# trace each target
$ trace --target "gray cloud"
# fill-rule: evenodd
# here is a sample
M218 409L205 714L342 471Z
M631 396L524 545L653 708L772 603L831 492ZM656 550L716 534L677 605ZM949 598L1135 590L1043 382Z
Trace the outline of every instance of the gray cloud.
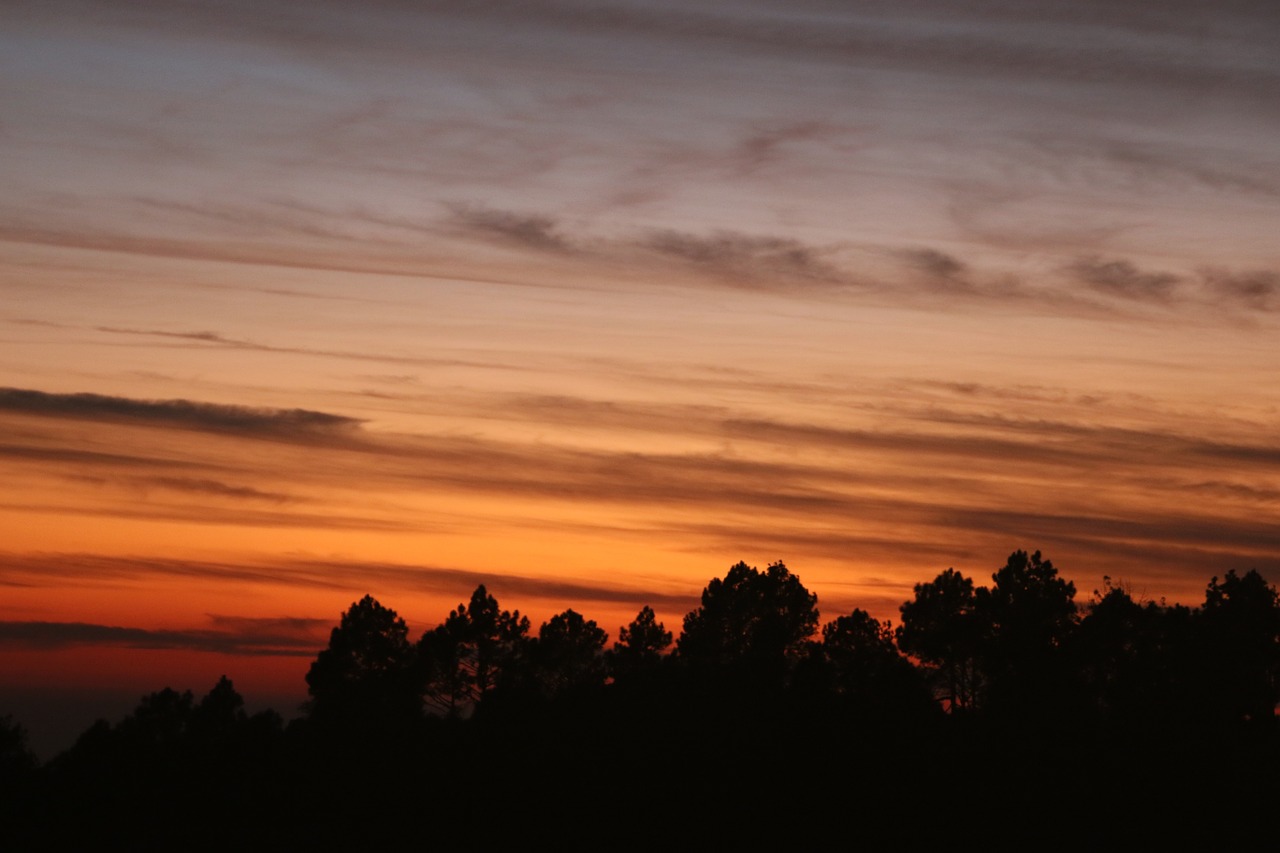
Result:
M195 402L181 399L151 401L89 393L57 394L25 389L0 388L0 411L22 414L85 420L129 421L159 424L203 431L226 433L248 436L304 438L351 431L359 427L362 422L358 419L303 409L274 409Z
M1180 484L1182 488L1216 497L1225 497L1246 502L1254 502L1271 503L1280 502L1280 489L1274 488L1264 488L1240 483L1214 480L1194 483Z
M912 267L935 277L954 280L958 279L968 271L968 265L951 255L931 248L904 249L899 253Z
M318 52L339 43L354 42L362 47L409 51L419 30L434 22L470 19L481 24L520 22L536 26L624 36L628 34L659 35L671 39L762 44L781 49L851 46L850 38L861 32L877 49L867 56L885 55L906 62L916 57L901 48L908 43L970 45L974 40L1031 44L1051 40L1060 27L1117 31L1139 37L1167 39L1200 35L1209 15L1228 15L1228 33L1238 38L1261 38L1277 28L1273 8L1265 0L1225 3L1211 12L1195 0L1171 0L1160 14L1134 3L1108 3L1097 0L1046 0L1033 9L1002 3L969 4L961 20L993 25L987 31L956 27L952 32L936 23L958 19L950 6L939 0L908 0L851 7L807 0L791 4L792 16L742 2L712 2L695 7L662 6L637 0L496 2L479 7L464 0L439 0L424 8L393 0L374 0L357 11L336 0L322 0L314 4L331 12L325 15L288 14L288 4L277 4L281 15L255 18L247 13L259 7L249 0L232 0L214 7L192 2L174 3L184 14L140 19L133 11L138 4L116 0L96 4L93 23L140 26L142 22L191 36L249 36L314 48ZM1129 62L1161 62L1170 59L1164 55L1115 56L1098 45L1097 52L1113 66ZM62 0L24 4L32 18L45 9L79 5ZM974 65L994 62L999 59L957 51L955 55ZM1044 24L1047 31L1028 30L1015 24Z
M1217 270L1211 270L1204 273L1205 286L1211 295L1226 300L1231 303L1262 311L1274 311L1280 308L1280 272L1272 270L1260 270L1240 273Z
M1004 460L1010 463L1032 464L1085 469L1092 468L1111 456L1077 442L1053 444L1045 441L1043 434L1032 437L1030 428L1020 436L950 433L941 435L925 431L891 430L858 430L758 419L732 419L724 423L725 432L730 436L764 442L780 446L824 447L848 451L891 452L910 456L923 455L942 458L964 460L965 467L980 467L993 461ZM937 416L938 420L958 418Z
M301 499L282 492L266 491L248 486L228 484L219 480L190 477L158 476L129 476L113 478L83 474L69 474L66 479L98 486L119 485L144 490L158 488L181 493L238 500L262 501L280 504L297 502ZM148 460L153 464L159 464L159 460ZM0 448L0 456L5 455Z
M568 237L564 224L555 217L540 213L520 213L473 204L451 203L450 216L442 225L445 230L515 248L556 256L585 268L601 264L618 268L633 266L639 256L677 264L712 281L717 285L788 292L800 285L819 285L827 289L853 284L852 277L829 260L836 248L815 246L786 236L753 235L724 231L702 234L669 229L642 231L615 238L605 238L586 233Z
M1005 436L999 443L1006 441L1030 447L1047 447L1064 454L1064 461L1082 462L1090 457L1095 465L1122 463L1140 465L1152 460L1161 460L1161 464L1172 464L1175 460L1180 466L1220 464L1227 461L1243 462L1263 466L1280 466L1280 444L1231 442L1173 432L1108 426L1095 426L1058 421L1011 417L1000 414L973 414L932 408L925 417L932 421L957 426L980 427ZM1016 454L1011 458L1027 458Z
M903 384L913 388L946 392L956 395L998 401L1016 401L1094 406L1107 401L1107 396L1095 394L1081 394L1062 388L1034 385L996 386L973 382L957 382L930 380L909 380Z
M357 597L372 590L389 605L396 592L450 594L462 601L482 582L495 596L518 595L556 603L575 601L629 604L681 609L695 604L698 590L691 588L686 592L652 591L624 584L592 583L553 578L532 577L509 572L483 572L438 566L331 560L288 560L240 563L59 553L0 554L0 586L43 587L55 588L64 583L127 584L141 579L186 578L347 591ZM314 635L317 620L241 620L237 617L212 616L219 634L275 635L293 632ZM447 613L434 614L441 622Z
M559 232L559 223L550 216L535 214L520 214L509 211L492 209L471 204L450 204L451 216L447 224L464 234L538 251L562 253L573 251L574 247Z
M41 649L53 649L82 646L102 646L147 649L174 649L239 655L314 656L323 645L323 635L319 631L322 620L286 619L257 620L244 618L229 621L225 619L215 620L218 630L174 630L113 626L80 622L0 621L0 646Z
M1199 146L1174 139L1155 143L1102 134L1094 135L1067 136L1032 133L1025 137L1045 156L1041 166L1063 177L1067 173L1099 177L1103 175L1129 192L1142 193L1156 187L1221 191L1267 197L1280 196L1280 180L1274 177L1278 166L1274 158L1258 159L1256 154Z
M677 264L719 286L791 293L799 288L811 292L837 292L855 284L855 278L830 260L839 248L817 246L786 236L744 234L727 231L700 234L670 229L654 230L608 239L585 233L569 237L562 222L550 215L519 213L472 204L450 204L451 215L441 226L452 232L514 248L560 257L585 269L601 264L621 270L634 265L639 258Z
M917 291L937 296L957 296L969 298L983 298L997 296L1005 299L1016 295L1008 285L999 288L981 287L975 284L969 265L950 253L927 247L917 247L898 250L895 253L913 274L909 280L902 285L900 292L906 294Z
M1133 87L1161 87L1184 93L1207 93L1230 85L1233 98L1251 97L1261 103L1280 81L1276 62L1249 62L1252 52L1238 58L1216 57L1214 63L1190 64L1181 60L1185 52L1201 41L1195 23L1205 21L1206 9L1195 2L1180 3L1182 10L1157 16L1138 12L1134 4L1038 2L1033 9L1007 4L983 4L967 7L962 15L943 2L919 2L835 8L821 3L821 14L778 15L740 3L660 9L637 3L611 3L604 11L593 5L589 15L576 3L548 2L521 9L533 21L573 29L698 43L707 48L733 52L948 75L971 75ZM1231 8L1232 35L1241 42L1262 44L1279 28L1274 13L1264 3L1240 4ZM1110 36L1091 41L1081 37L1081 32Z
M247 486L228 484L217 480L173 477L156 477L145 480L134 480L141 485L151 485L182 492L201 494L215 497L264 501L276 503L287 503L297 499L282 492L266 491Z
M1152 272L1142 271L1131 262L1123 259L1106 260L1098 257L1079 258L1067 270L1080 280L1097 291L1133 300L1166 302L1175 295L1175 290L1181 280L1179 276L1165 272Z
M196 524L272 528L326 529L395 532L421 532L430 526L420 522L336 513L271 512L259 509L229 509L207 504L183 505L161 502L147 504L106 506L95 504L91 506L28 502L2 502L0 507L10 512L39 512L72 516L129 519L147 521L177 521Z
M1056 315L1087 317L1102 315L1113 317L1115 312L1096 299L1086 298L1070 290L1043 284L1033 285L1022 276L993 266L982 268L976 267L955 254L926 246L904 248L885 248L880 251L898 260L905 274L882 281L878 290L881 300L931 308L973 306L1000 311L1012 309L1033 313L1051 312ZM999 241L1006 241L1010 235L1003 232Z
M328 358L427 367L466 367L501 370L523 370L522 366L514 364L456 359L439 359L383 355L375 353L278 346L231 338L212 331L174 331L97 326L96 331L114 335L166 339L181 342L188 342L194 346L206 345L229 349L271 353L307 355Z
M941 1L835 6L828 3L797 3L791 16L744 3L716 3L690 7L661 7L639 2L584 3L548 0L529 4L505 4L503 21L520 20L523 25L623 39L657 41L696 49L942 74L1034 78L1095 85L1162 86L1182 92L1208 92L1232 85L1232 96L1265 100L1280 80L1276 61L1258 62L1252 50L1194 65L1181 60L1185 52L1201 42L1209 11L1195 0L1180 0L1157 15L1143 11L1138 4L1044 1L1031 8L1003 3L970 4L961 12ZM1213 15L1212 23L1229 20L1229 35L1241 44L1265 44L1280 26L1266 2L1241 2ZM464 0L447 0L432 6L456 19L484 20L483 13Z
M719 232L711 236L698 236L670 230L655 232L638 243L639 247L690 266L699 271L740 287L791 290L798 284L843 288L854 284L853 278L825 259L826 251L791 238L754 236L729 232Z
M141 235L127 231L123 225L45 223L33 226L26 214L17 222L4 222L4 212L0 209L0 239L10 242L189 260L204 260L258 266L409 277L417 280L439 276L464 280L472 275L472 266L464 262L443 260L436 255L425 253L417 243L367 241L338 246L318 237L307 239L305 229L290 236L286 233L274 240L223 239L223 234L212 238L201 231L185 237L165 237L153 232ZM50 206L59 211L80 204L77 196L65 195ZM275 289L275 295L297 297L297 291ZM493 282L492 276L480 280Z
M1242 520L1163 512L1146 515L1139 510L1126 518L1064 512L1037 512L990 508L939 507L934 511L936 520L959 529L977 529L1015 534L1027 542L1051 537L1055 541L1087 542L1100 549L1113 542L1132 543L1162 543L1185 550L1199 549L1233 551L1238 559L1257 560L1258 555L1277 553L1280 549L1280 530ZM1277 564L1276 558L1266 557L1268 563Z
M756 129L740 141L732 156L736 163L734 170L741 174L751 174L785 159L785 148L794 144L823 139L844 130L827 122L810 120Z
M15 444L0 444L0 457L21 461L44 462L77 466L103 466L121 468L140 468L144 469L167 468L188 469L210 467L200 463L172 460L138 455L79 450L66 447L38 447Z
M327 637L330 629L335 626L330 620L317 618L301 617L250 617L209 613L208 617L216 629L240 634L258 634L262 633L295 636L299 635Z

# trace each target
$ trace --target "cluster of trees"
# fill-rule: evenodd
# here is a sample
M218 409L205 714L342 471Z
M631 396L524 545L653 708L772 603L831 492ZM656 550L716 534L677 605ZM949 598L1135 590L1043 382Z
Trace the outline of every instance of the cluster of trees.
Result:
M438 816L434 837L472 845L471 827L490 825L495 809L530 833L558 839L572 825L580 841L659 812L671 821L739 828L751 839L761 825L758 791L768 788L773 816L804 810L812 824L858 805L858 821L923 830L917 816L926 809L947 839L997 798L1030 842L1063 811L1092 809L1109 798L1155 813L1190 814L1230 779L1230 796L1267 804L1279 795L1280 594L1255 571L1212 578L1199 607L1140 601L1109 580L1081 607L1074 587L1039 553L1016 552L982 586L951 568L916 586L895 627L859 609L821 624L815 596L780 561L761 570L739 563L708 583L677 638L645 606L610 645L607 632L574 610L564 610L533 631L528 617L503 609L483 585L416 641L397 613L368 595L346 610L306 675L311 700L289 725L273 711L250 716L227 678L201 699L168 688L145 697L134 713L114 725L99 721L72 748L41 768L24 748L20 725L0 717L0 846L113 838L138 849L173 846L173 834L201 825L209 848L242 843L244 820L274 828L260 846L349 839L364 846L417 839L423 808ZM822 754L824 765L854 768L820 788L807 785ZM1121 831L1127 811L1097 819ZM149 809L146 823L131 822L141 803ZM241 819L223 826L210 818L232 814Z
M520 707L613 689L717 693L735 698L782 693L834 699L858 709L925 714L925 707L1003 720L1059 721L1068 716L1142 725L1234 721L1273 724L1280 691L1280 596L1256 571L1212 578L1200 608L1135 601L1126 589L1107 580L1088 606L1077 607L1075 589L1040 552L1015 551L983 587L951 568L914 588L914 598L902 604L896 630L859 608L820 627L816 598L780 561L760 570L740 562L704 588L700 606L686 615L677 641L645 606L609 649L607 632L572 609L553 616L533 636L528 618L502 608L483 586L414 644L402 619L369 596L352 605L309 671L310 718L318 723L403 724L426 714L461 719L486 709Z
M1019 550L994 574L992 587L976 587L971 580L949 568L930 582L915 585L914 598L901 606L902 623L896 633L900 648L922 664L944 704L954 710L1050 719L1092 716L1114 723L1145 726L1241 721L1273 726L1280 693L1280 597L1256 570L1211 579L1201 607L1135 601L1128 590L1107 578L1083 611L1076 606L1074 585L1059 577L1051 562Z
M790 689L831 692L867 700L930 704L923 680L896 647L892 630L860 609L823 626L819 639L817 599L781 561L761 570L740 562L705 588L700 606L685 616L678 641L645 605L610 648L608 632L570 608L552 617L533 635L528 618L502 608L482 584L440 624L411 643L406 625L397 614L368 595L350 607L308 672L308 718L318 725L403 726L424 714L459 719L487 712L569 701L584 701L608 687L629 692L689 689L705 695L713 691L742 699L747 692L766 693Z
M604 684L609 668L605 658L619 658L622 668L657 658L672 639L654 620L653 610L644 609L611 654L606 655L607 633L571 608L554 616L531 637L528 617L500 608L495 598L480 584L467 603L460 603L441 624L411 643L403 618L368 595L354 603L331 633L329 646L318 655L306 676L311 699L306 709L310 718L321 725L402 725L425 712L451 718L467 718L479 707L518 695L548 697Z

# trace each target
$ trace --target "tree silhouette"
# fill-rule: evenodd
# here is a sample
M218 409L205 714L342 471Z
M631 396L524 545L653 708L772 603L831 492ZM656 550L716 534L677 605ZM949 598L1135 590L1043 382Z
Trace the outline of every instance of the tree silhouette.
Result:
M195 709L195 718L199 726L214 730L227 729L245 720L244 701L242 697L235 689L231 680L224 675L202 699Z
M619 636L608 656L609 664L615 679L623 681L655 672L662 662L665 651L672 645L673 634L666 630L664 624L656 620L656 615L652 608L645 605L630 624L619 629Z
M1239 577L1232 569L1221 581L1215 576L1207 586L1201 619L1206 657L1205 683L1227 717L1273 723L1280 694L1280 594L1254 569Z
M844 697L857 708L899 708L908 704L919 706L922 700L928 701L928 695L916 670L901 653L895 643L893 630L860 608L823 626L821 650L828 674L829 690Z
M343 613L339 625L332 630L328 647L321 651L305 676L311 698L310 712L313 719L324 722L341 722L367 726L404 724L420 712L420 703L414 683L414 648L409 642L407 625L395 612L367 595Z
M977 704L984 681L978 662L978 655L984 628L981 617L977 614L977 602L973 581L949 567L932 581L914 585L914 599L900 606L901 622L896 634L900 648L935 670L941 700L949 711L972 709Z
M567 609L542 625L533 651L538 681L545 695L554 696L569 691L603 685L606 675L604 648L609 635L593 621L587 620L573 609Z
M0 720L0 848L14 850L48 848L46 838L40 837L40 844L36 843L33 825L39 821L32 818L40 803L38 796L41 786L37 782L37 759L30 749L26 729L7 715L1 715Z
M447 716L457 717L470 715L479 703L510 679L524 657L528 640L529 620L517 611L504 611L482 583L474 590L469 603L458 605L440 626L424 634L418 644L423 697L430 709Z
M429 712L450 718L456 718L469 714L473 707L475 695L470 669L466 660L471 648L458 634L456 628L450 629L443 624L423 634L416 645L417 680L422 691L424 706Z
M993 574L993 587L976 591L978 611L983 617L985 634L981 648L991 699L1009 710L1025 710L1030 702L1041 713L1048 713L1065 698L1066 660L1060 651L1076 625L1075 585L1059 577L1056 568L1037 551L1032 554L1019 550L1011 554L1003 567Z
M1043 559L1039 550L1032 554L1019 550L1010 555L1005 565L993 575L994 586L978 594L991 625L992 638L997 645L1007 646L1010 652L1037 652L1060 645L1074 625L1076 612L1074 584L1061 578L1051 561Z
M187 733L195 704L194 695L190 690L179 692L168 686L143 697L134 711L119 724L118 729L121 735L137 749L167 748L179 742Z
M1154 686L1149 677L1155 665L1152 625L1157 617L1154 603L1147 607L1135 602L1125 587L1112 585L1110 577L1104 577L1104 592L1096 591L1076 634L1072 650L1074 664L1080 676L1079 686L1086 693L1081 698L1083 706L1110 719L1126 719L1143 715L1147 698L1155 696Z
M677 642L676 653L682 661L695 667L707 667L780 684L792 662L798 659L818 626L816 598L779 560L762 572L742 561L732 567L723 579L713 579L702 592L701 606L685 616L683 633Z
M0 791L4 784L23 776L36 768L37 760L28 745L28 736L26 730L9 715L0 716Z

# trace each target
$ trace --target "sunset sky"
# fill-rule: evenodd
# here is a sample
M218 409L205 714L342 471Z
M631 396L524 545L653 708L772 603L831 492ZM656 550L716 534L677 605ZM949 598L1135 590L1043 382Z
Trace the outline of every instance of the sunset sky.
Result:
M615 635L647 603L674 629L706 583L740 559L761 567L781 558L818 597L824 621L858 607L892 619L914 585L952 566L984 584L1013 549L1042 550L1087 600L1106 574L1141 598L1199 603L1210 576L1256 568L1280 582L1280 8L1273 0L950 2L571 0L548 2L7 0L0 16L0 705L41 736L38 700L75 703L81 728L101 712L85 696L136 696L167 685L204 691L225 671L249 698L294 714L307 666L344 609L367 592L399 611L417 637L480 584L537 624L571 606Z

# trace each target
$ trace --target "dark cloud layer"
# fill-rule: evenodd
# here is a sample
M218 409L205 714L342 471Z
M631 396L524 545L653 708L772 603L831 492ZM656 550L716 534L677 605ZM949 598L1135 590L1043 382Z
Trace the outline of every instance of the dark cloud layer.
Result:
M782 237L765 237L723 232L704 237L667 230L656 232L640 243L642 247L665 257L680 261L700 271L742 286L761 287L789 290L797 283L844 286L853 283L853 278L825 259L823 251L794 239Z
M472 205L451 205L451 225L464 233L538 251L567 252L574 248L559 232L559 223L553 217L545 215L526 215Z
M98 326L95 330L106 334L145 338L157 338L194 346L207 345L226 349L270 353L316 356L347 361L365 361L424 367L466 367L486 369L517 370L523 369L518 364L458 359L443 359L408 357L366 352L332 350L313 348L280 346L232 338L213 331L174 331Z
M218 630L173 630L112 626L80 622L0 621L0 648L7 646L31 649L54 649L81 646L100 646L145 649L173 649L241 655L314 656L323 638L321 620L257 620L240 618L230 623L223 619Z
M296 499L285 493L274 491L268 491L248 486L229 484L218 480L195 478L169 477L157 477L149 479L134 481L143 486L154 486L177 491L239 500L244 499L281 503L289 502Z
M1280 272L1272 270L1260 270L1248 272L1229 272L1218 270L1205 272L1205 283L1212 293L1222 298L1262 311L1272 311L1280 309Z
M995 266L978 267L955 253L928 246L883 249L901 262L905 275L876 280L859 272L840 244L819 245L782 234L751 234L720 230L706 233L668 229L649 230L608 238L574 229L555 217L458 203L442 227L452 232L571 264L576 271L646 269L654 263L673 264L712 286L826 299L848 297L928 306L941 297L944 306L971 305L1064 313L1085 317L1113 316L1117 299L1134 306L1186 307L1201 310L1207 303L1231 311L1272 311L1280 307L1280 273L1268 270L1238 271L1148 270L1126 257L1079 256L1061 268L1066 280L1026 281Z
M155 423L197 430L269 437L299 437L346 431L356 428L362 423L358 419L303 409L275 409L175 400L144 400L88 393L58 394L26 389L0 388L0 411L22 414L89 420L121 420Z
M968 266L957 258L949 254L934 249L924 248L907 249L901 252L902 257L916 268L928 274L939 278L955 280L967 272Z
M80 450L67 447L40 447L17 444L0 444L0 458L15 460L75 466L103 466L119 468L137 468L141 469L166 467L185 468L205 467L199 463L184 463L180 461L144 456L140 454L127 454Z
M471 204L454 204L441 227L450 232L512 248L560 257L562 261L573 262L583 270L637 267L641 269L651 268L654 261L676 265L718 286L790 292L802 285L808 289L835 292L855 283L855 278L830 260L837 248L816 246L788 236L756 235L719 230L706 235L669 229L636 231L627 236L606 238L587 232L574 234L562 220L548 214L529 214Z
M0 586L56 589L66 584L122 585L168 579L197 579L307 589L347 590L356 599L371 591L390 601L396 592L450 594L465 602L477 585L484 584L495 596L516 595L558 603L569 601L635 605L637 610L645 604L666 609L687 609L696 602L697 588L679 592L644 589L625 583L592 582L498 571L485 572L437 566L339 560L284 560L242 563L65 553L0 554ZM312 636L322 620L308 619L263 620L229 616L211 616L215 629L209 642L225 636L269 637L302 634ZM45 628L13 629L15 636L36 636ZM63 629L49 629L51 637L62 636ZM443 621L445 613L430 615ZM539 566L520 567L536 572ZM196 643L205 635L197 632ZM148 639L139 634L139 643Z
M1237 94L1263 98L1277 83L1275 63L1251 63L1244 57L1188 66L1171 50L1114 49L1114 42L1082 43L1078 38L1054 41L1063 35L1103 28L1151 46L1190 42L1225 15L1234 26L1233 36L1258 38L1278 31L1277 16L1265 0L1207 6L1191 0L1165 5L1157 16L1136 3L1038 2L1032 7L997 2L967 3L961 12L942 2L867 3L842 7L823 2L794 3L795 15L779 15L775 10L744 3L710 3L690 8L635 2L582 3L565 0L477 5L461 0L446 0L417 11L397 2L371 3L360 10L380 25L352 30L349 8L330 2L330 16L285 15L276 28L261 25L253 4L240 0L213 11L196 3L190 16L175 17L168 25L214 33L219 29L275 39L296 50L322 51L325 44L361 45L365 50L406 51L413 45L411 35L431 20L449 19L484 24L498 16L506 26L571 32L608 39L697 45L700 49L928 71L939 74L988 75L1100 83L1145 83L1157 80L1191 93L1233 86Z
M395 509L396 496L462 493L554 505L576 504L622 509L633 519L630 530L613 532L628 538L665 534L681 507L712 517L757 519L737 528L742 536L777 535L788 526L817 545L824 527L852 517L885 530L925 531L938 542L986 535L1049 536L1077 542L1146 541L1187 549L1229 548L1240 554L1263 555L1279 545L1264 517L1253 517L1243 507L1269 507L1275 490L1262 485L1280 473L1280 445L1269 441L1106 424L1107 403L1062 399L1049 388L1005 389L942 383L917 387L998 404L1012 399L1032 405L1085 405L1096 420L1085 422L949 407L937 401L878 408L880 417L892 415L894 426L850 428L797 420L745 416L725 406L646 405L560 396L522 395L470 403L473 416L576 430L591 422L603 429L717 442L722 450L650 451L587 448L568 441L525 441L459 434L366 436L358 446L320 445L300 444L278 459L279 471L252 467L213 474L157 470L164 460L132 457L125 455L86 456L66 448L81 465L78 476L127 488L154 486L196 500L190 505L173 500L7 505L13 509L220 525L406 532L426 530L424 519ZM328 490L343 489L344 499L308 497L306 513L291 506L299 500L262 484L297 478L302 453L307 467L328 472L309 481ZM1219 496L1198 515L1171 514L1167 494L1185 486ZM463 579L442 569L418 573L386 569L395 582L421 584L432 578ZM1028 503L1016 495L1036 483L1063 484ZM601 596L601 590L555 586L568 596ZM1150 507L1121 495L1135 491L1156 498ZM1092 483L1097 487L1087 512L1079 502ZM368 494L381 495L377 513L365 507ZM35 458L59 458L57 446L43 449ZM307 583L329 584L321 573L304 576ZM444 399L439 404L458 411L460 402ZM21 445L10 458L31 457Z
M260 508L227 508L204 503L179 504L171 501L159 501L148 503L130 502L81 504L25 501L21 502L0 502L0 508L13 512L29 512L45 514L140 521L166 521L225 527L368 531L391 533L423 532L428 526L418 520L380 518L371 514L362 515L339 512L268 511Z
M1140 270L1134 263L1123 259L1107 260L1095 257L1080 259L1070 267L1070 272L1091 287L1102 292L1129 299L1163 301L1172 297L1180 280L1178 276L1165 272L1149 272Z

